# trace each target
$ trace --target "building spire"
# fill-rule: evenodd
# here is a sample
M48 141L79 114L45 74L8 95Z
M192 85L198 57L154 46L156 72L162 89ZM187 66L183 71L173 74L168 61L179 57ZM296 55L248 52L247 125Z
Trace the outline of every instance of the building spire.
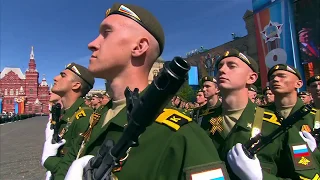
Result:
M34 59L34 47L32 45L31 48L30 59Z

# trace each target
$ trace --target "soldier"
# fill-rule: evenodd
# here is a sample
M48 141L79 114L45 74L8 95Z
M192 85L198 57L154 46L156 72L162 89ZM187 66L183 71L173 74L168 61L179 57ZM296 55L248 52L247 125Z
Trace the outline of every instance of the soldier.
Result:
M205 98L203 89L199 89L196 96L196 103L201 107L207 104L207 98Z
M92 97L91 95L87 95L84 97L85 103L88 107L91 107L91 103Z
M92 107L94 111L98 109L102 104L102 101L103 97L101 93L96 93L92 95L91 106Z
M106 105L110 102L111 98L109 94L107 92L103 92L102 96L103 95L102 103L100 104L105 105Z
M311 95L313 99L313 107L318 110L320 109L320 75L315 75L311 77L310 77L307 82L307 84L310 89ZM319 118L320 120L320 117Z
M310 93L306 91L302 91L298 93L298 97L302 100L304 104L310 104L312 102L312 98Z
M148 85L148 75L152 66L157 58L161 55L164 45L164 33L160 24L156 18L148 11L141 7L128 4L120 4L116 3L107 12L106 17L102 22L99 36L89 44L89 48L93 53L90 62L89 69L96 77L106 79L110 84L110 89L113 96L112 107L93 129L92 135L82 151L80 159L74 161L68 172L66 179L81 179L84 166L92 156L83 156L86 155L96 155L97 151L106 137L111 138L116 141L121 135L121 132L127 123L126 116L126 100L124 95L124 91L127 86L131 89L138 88L142 92ZM129 155L123 162L121 169L114 170L113 175L113 179L182 179L204 175L206 171L209 172L218 172L226 178L226 174L223 173L224 165L219 159L218 155L215 148L201 128L188 117L176 110L172 109L165 109L150 127L139 137L139 146L130 149ZM176 124L181 120L188 123L181 125ZM217 178L209 175L207 178Z
M201 83L203 87L204 95L204 96L207 100L207 104L199 108L196 108L192 113L193 121L197 122L200 126L204 128L210 124L210 119L211 113L213 113L217 107L218 107L222 104L221 103L218 96L219 90L216 83L217 83L216 79L214 77L208 76L206 76L201 79Z
M257 87L254 85L250 85L248 89L248 91L249 99L254 103L256 103L257 93Z
M209 133L213 143L217 148L221 159L228 162L227 167L229 167L228 172L231 179L252 179L256 180L261 179L274 179L278 177L296 179L300 176L311 178L318 170L317 164L313 163L312 158L306 157L314 164L304 167L296 163L297 158L291 158L295 155L289 150L294 145L300 145L306 148L306 145L299 135L296 129L289 129L289 132L277 138L270 144L260 151L254 159L248 158L245 154L242 147L250 138L254 137L260 132L264 135L268 135L280 126L274 113L265 109L259 107L250 100L248 94L248 87L254 83L258 78L259 69L255 60L235 49L232 49L225 52L223 56L216 61L218 87L219 87L222 98L222 105L215 110L210 121L212 125L210 128L204 129ZM284 167L282 163L286 164L286 175L277 176L282 173Z
M267 86L263 91L264 98L266 102L266 105L269 105L274 102L274 95L271 90L270 87L271 86Z
M44 144L44 146L41 163L47 170L51 172L53 176L52 178L58 179L59 172L64 166L64 156L69 156L68 152L72 143L75 146L80 147L80 142L74 142L74 139L77 139L80 133L85 131L88 127L89 123L89 118L93 111L92 109L86 106L82 97L86 95L93 86L94 84L94 78L86 68L80 65L71 62L61 74L54 78L54 85L52 88L52 92L60 96L64 108L61 119L57 123L57 127L59 127L59 135L62 140L56 144L52 144L52 135L48 138ZM64 167L65 171L67 171L68 167ZM60 146L64 145L62 149L61 150ZM73 158L75 159L75 155ZM64 146L65 141L66 143Z

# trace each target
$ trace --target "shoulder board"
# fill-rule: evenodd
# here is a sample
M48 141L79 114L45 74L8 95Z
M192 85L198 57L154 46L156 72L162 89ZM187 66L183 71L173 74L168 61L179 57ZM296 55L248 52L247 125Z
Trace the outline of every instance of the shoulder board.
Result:
M317 111L317 109L313 108L312 109L310 112L311 114L315 115Z
M265 110L263 120L269 122L273 124L280 125L278 126L282 125L279 123L277 118L275 114L270 112L266 112Z
M192 121L193 120L189 117L176 110L172 109L164 109L162 113L157 117L156 122L160 124L164 124L177 131L178 129L179 131L180 127Z

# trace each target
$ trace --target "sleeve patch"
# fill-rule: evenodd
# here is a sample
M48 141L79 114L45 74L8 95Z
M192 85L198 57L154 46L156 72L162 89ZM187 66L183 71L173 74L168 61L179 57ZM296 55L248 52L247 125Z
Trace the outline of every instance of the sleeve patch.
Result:
M290 147L292 158L294 164L295 170L303 170L314 169L314 161L310 151L307 145L305 144L299 144L295 145L290 145Z
M225 167L223 163L223 162L215 162L213 163L205 164L191 167L187 168L184 170L186 174L186 180L203 180L207 179L214 180L229 180L229 176L228 175Z
M158 116L156 120L157 123L164 124L177 131L178 129L179 131L180 127L192 121L193 120L189 117L183 114L176 110L172 109L164 109L163 113Z
M280 126L281 125L278 120L275 114L274 113L266 112L265 110L263 120L269 122L273 124L279 125Z
M79 119L86 116L86 114L84 110L85 109L80 109L77 113L75 117L77 118L75 119Z

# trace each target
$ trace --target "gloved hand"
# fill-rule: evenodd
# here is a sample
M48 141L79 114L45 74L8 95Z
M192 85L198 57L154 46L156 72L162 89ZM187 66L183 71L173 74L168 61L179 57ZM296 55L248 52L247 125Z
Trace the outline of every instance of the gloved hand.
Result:
M262 180L263 178L262 171L258 157L254 157L254 159L251 159L246 156L242 148L242 144L238 143L234 146L233 146L231 150L229 150L227 157L228 162L232 170L240 179L245 180Z
M49 136L47 140L45 141L43 151L41 162L41 165L44 165L44 163L48 157L52 156L56 156L59 148L67 142L65 141L67 140L63 139L57 143L56 144L52 144L52 138L54 137L50 136Z
M95 156L90 155L86 155L74 161L70 167L65 178L65 180L73 180L77 179L78 180L82 180L83 174L83 170L84 168L90 160L90 159L94 157Z
M53 129L50 129L51 123L50 121L49 121L46 126L45 133L45 139L46 141L49 137L50 135L52 138L54 131Z
M309 147L312 152L317 148L317 144L315 139L309 132L305 131L299 131L299 133L302 139L307 143Z
M51 176L51 172L49 171L47 171L46 174L45 180L50 180Z

